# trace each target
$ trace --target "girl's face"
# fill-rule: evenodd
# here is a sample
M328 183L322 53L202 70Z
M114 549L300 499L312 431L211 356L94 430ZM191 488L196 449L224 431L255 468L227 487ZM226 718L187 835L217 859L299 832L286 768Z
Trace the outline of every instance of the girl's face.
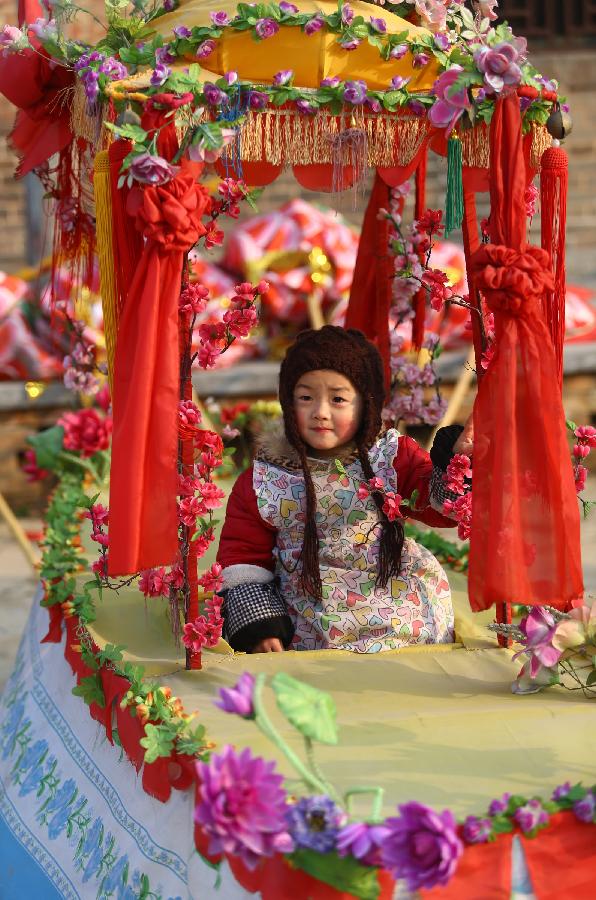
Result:
M359 428L362 411L362 397L346 377L332 370L325 369L309 371L299 379L294 390L294 406L299 434L304 442L321 457L334 456L337 450L350 443Z

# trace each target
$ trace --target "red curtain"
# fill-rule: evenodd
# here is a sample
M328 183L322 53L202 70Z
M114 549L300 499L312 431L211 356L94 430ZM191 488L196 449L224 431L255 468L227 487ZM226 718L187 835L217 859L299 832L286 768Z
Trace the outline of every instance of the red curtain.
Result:
M515 94L497 102L491 126L491 241L472 256L472 278L495 316L496 355L480 383L474 410L475 433L472 523L469 578L470 601L474 611L489 608L493 603L506 601L564 608L583 591L580 554L579 515L552 343L542 313L542 294L554 286L547 252L526 243L525 187L526 183L519 104Z

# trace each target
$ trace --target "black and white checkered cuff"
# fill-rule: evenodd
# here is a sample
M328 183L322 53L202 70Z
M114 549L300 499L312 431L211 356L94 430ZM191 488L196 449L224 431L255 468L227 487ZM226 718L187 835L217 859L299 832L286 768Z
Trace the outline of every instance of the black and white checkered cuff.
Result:
M438 467L434 465L430 481L429 490L429 501L432 508L444 515L443 505L446 500L455 501L459 496L446 488L444 477L445 473Z
M270 582L266 584L242 584L226 590L223 608L223 615L225 623L225 637L231 638L242 629L251 624L261 621L288 615L287 607L276 582Z

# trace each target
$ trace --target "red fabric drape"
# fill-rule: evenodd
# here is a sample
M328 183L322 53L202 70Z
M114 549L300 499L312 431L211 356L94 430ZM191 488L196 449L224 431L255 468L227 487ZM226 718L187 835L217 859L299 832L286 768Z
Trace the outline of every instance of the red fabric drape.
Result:
M472 278L495 315L496 355L480 383L473 416L475 433L472 526L469 577L470 602L474 611L489 608L493 603L509 601L532 605L548 604L563 608L583 591L579 538L579 516L552 344L541 311L542 293L554 285L546 251L526 244L525 178L519 106L515 94L497 102L491 126L491 244L483 245L472 257Z
M420 894L423 900L481 900L509 900L511 893L511 877L512 835L502 835L494 842L466 846L453 877L445 887L438 886L428 890L421 890Z
M387 387L390 380L389 357L389 311L391 296L391 288L392 260L389 253L389 222L385 217L378 219L379 208L389 208L390 196L390 189L377 172L364 218L345 323L345 328L358 328L368 337L376 343L383 359Z
M549 253L555 282L553 291L545 293L543 298L544 314L554 347L559 383L562 391L563 367L563 349L565 330L566 275L565 256L566 214L568 178L568 161L565 149L558 147L551 147L545 151L541 159L541 175L540 179L541 197L541 246Z
M23 176L65 148L73 138L70 126L70 108L64 92L74 84L74 72L51 61L44 51L25 50L18 54L0 55L0 91L18 110L13 129L9 136L9 141L20 158L16 175Z
M548 828L540 832L537 838L533 839L520 836L534 893L539 900L592 900L596 895L596 847L593 834L594 824L580 822L571 811L554 815ZM565 860L573 861L569 865L561 864Z
M112 235L114 267L118 296L118 314L123 310L128 290L133 280L135 271L143 251L143 236L139 231L132 227L126 211L126 206L130 189L125 184L118 188L118 183L121 173L122 162L132 149L131 141L117 140L112 143L109 148L110 194L112 213Z
M176 471L179 382L178 304L184 253L190 249L205 231L201 218L211 202L205 189L195 183L193 173L183 168L174 179L164 185L133 189L129 197L128 210L146 241L120 320L116 350L113 401L113 433L110 499L109 570L111 575L119 575L173 562L177 553Z

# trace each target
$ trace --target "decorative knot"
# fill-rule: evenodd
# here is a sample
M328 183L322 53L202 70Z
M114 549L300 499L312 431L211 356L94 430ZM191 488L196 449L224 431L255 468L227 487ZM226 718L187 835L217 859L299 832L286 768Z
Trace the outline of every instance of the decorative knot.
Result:
M201 217L211 209L211 199L203 186L195 183L194 175L182 168L172 180L160 185L149 185L132 188L127 203L127 212L134 217L137 230L141 231L146 239L161 244L164 250L187 252L207 230L201 221Z
M482 293L491 311L506 314L513 317L523 317L534 311L535 301L540 300L545 291L554 289L554 281L550 266L550 258L547 251L531 245L520 251L502 245L484 244L472 257L472 273L475 285Z

